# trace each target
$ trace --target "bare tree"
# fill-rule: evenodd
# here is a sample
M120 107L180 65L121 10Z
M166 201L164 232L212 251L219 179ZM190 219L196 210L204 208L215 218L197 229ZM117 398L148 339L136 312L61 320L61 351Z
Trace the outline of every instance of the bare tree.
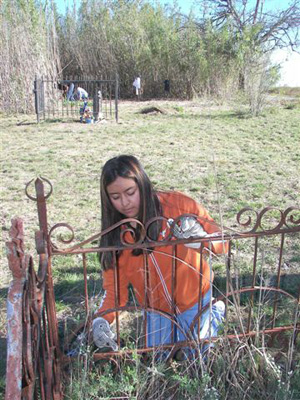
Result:
M270 3L266 0L256 0L254 3L249 0L201 0L200 3L205 11L204 20L210 15L212 23L219 27L227 23L231 25L239 38L243 38L244 33L251 27L255 28L253 37L255 44L262 47L266 50L272 50L275 48L280 48L289 47L293 50L297 51L300 44L299 32L300 22L300 0L293 0L286 4L285 8L270 10Z
M263 109L266 104L265 100L267 91L274 83L272 76L272 65L270 61L270 55L272 51L278 48L289 48L295 51L300 51L299 29L300 25L300 0L293 0L278 9L271 8L271 2L267 0L201 0L198 2L203 12L203 16L198 25L206 25L208 20L215 29L220 31L225 28L230 34L234 43L234 51L237 57L239 70L239 86L244 92L248 101L252 115L256 115Z

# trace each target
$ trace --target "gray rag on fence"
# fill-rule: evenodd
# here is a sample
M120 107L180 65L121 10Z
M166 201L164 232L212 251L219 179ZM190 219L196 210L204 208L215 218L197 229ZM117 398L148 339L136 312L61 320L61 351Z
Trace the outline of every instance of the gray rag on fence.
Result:
M195 217L183 217L179 219L180 225L178 223L174 225L173 230L173 234L176 238L181 239L186 239L190 238L203 237L207 236L207 233L200 224ZM169 219L167 224L171 225L174 221L173 219Z
M115 336L115 335L112 331L108 322L108 321L101 317L97 317L93 322L92 329L93 335L93 339L95 344L98 348L109 347L116 351L118 350L118 346L114 340Z

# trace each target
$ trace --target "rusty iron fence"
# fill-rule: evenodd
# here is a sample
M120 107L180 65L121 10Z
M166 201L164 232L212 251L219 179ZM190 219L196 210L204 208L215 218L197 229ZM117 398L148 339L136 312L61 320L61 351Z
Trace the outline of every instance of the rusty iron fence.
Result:
M172 287L171 292L172 308L176 316L176 250L178 245L194 242L201 243L200 254L202 255L204 242L228 241L228 252L218 260L217 270L222 263L227 274L223 278L216 273L215 282L213 286L214 298L207 307L220 300L225 301L226 309L223 335L230 339L247 338L263 334L272 337L286 331L292 332L294 342L299 329L299 304L300 288L299 275L291 276L291 280L285 283L289 273L286 263L286 247L299 240L300 226L299 209L293 206L283 211L268 206L258 213L247 207L237 214L239 230L223 227L220 235L206 239L175 239L171 228L163 241L153 242L148 236L148 229L154 220L143 226L141 238L135 243L128 244L122 236L122 247L100 248L97 244L100 237L121 224L117 224L106 231L96 234L74 245L74 232L71 226L65 223L58 223L49 229L46 202L52 193L52 185L46 178L37 178L35 182L35 197L29 194L28 188L32 181L26 187L26 195L37 203L39 229L35 236L36 248L39 259L39 264L36 270L33 265L33 258L25 254L22 219L13 219L10 234L11 240L7 243L8 259L13 278L8 295L8 319L6 387L6 400L15 399L63 399L62 370L72 359L72 353L68 352L81 331L89 333L92 320L95 316L89 291L89 255L112 251L114 256L115 296L117 307L103 313L114 312L118 351L93 352L94 360L105 359L117 359L137 352L143 354L153 353L157 348L147 346L147 319L144 312L153 311L147 303L147 296L144 304L129 303L126 307L119 307L119 274L116 254L119 249L142 249L144 256L144 290L147 295L147 276L149 272L149 249L160 250L169 245L172 249ZM81 272L84 285L84 304L81 322L74 326L71 333L62 344L59 335L59 323L56 311L55 298L55 286L53 282L52 267L53 260L58 257L75 257L82 266ZM139 337L134 339L134 348L122 345L121 328L123 321L121 317L124 311L133 314L139 312ZM158 347L169 349L169 359L186 346L194 347L219 339L215 337L200 339L198 328L198 339L176 342ZM201 307L201 272L200 270L198 312L192 324L196 324L204 311ZM70 234L69 238L57 237L56 233L61 229L66 229ZM247 279L239 277L240 270L245 262L248 273ZM171 316L159 310L154 310L171 320L173 330L177 323ZM239 254L244 248L246 259L240 258ZM49 192L45 194L44 183L50 187ZM210 267L214 261L209 257ZM237 308L241 311L237 317ZM268 308L263 309L264 302Z
M119 82L117 73L114 79L98 79L87 77L67 77L55 80L45 77L36 77L34 82L35 110L38 124L41 120L59 118L73 118L79 121L82 108L83 109L84 103L82 99L77 99L74 93L68 99L68 88L72 83L76 89L76 85L82 87L88 94L88 108L94 115L96 120L110 120L114 119L118 123L119 111L118 113Z

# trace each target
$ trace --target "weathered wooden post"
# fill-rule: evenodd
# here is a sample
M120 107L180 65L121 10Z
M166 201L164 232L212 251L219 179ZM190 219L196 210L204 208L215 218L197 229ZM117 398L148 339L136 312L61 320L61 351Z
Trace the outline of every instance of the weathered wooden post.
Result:
M23 241L24 235L22 219L18 218L12 220L12 226L10 230L10 235L11 241L6 242L8 264L13 276L13 279L9 288L7 300L7 354L6 377L6 385L5 400L13 400L21 399L22 385L22 359L23 337L23 315L22 311L23 305L23 296L24 286L28 269L28 260L24 253L24 245Z
M37 117L37 123L41 122L40 121L39 108L39 102L38 85L38 80L36 75L34 82L34 90L33 90L35 97L35 110Z

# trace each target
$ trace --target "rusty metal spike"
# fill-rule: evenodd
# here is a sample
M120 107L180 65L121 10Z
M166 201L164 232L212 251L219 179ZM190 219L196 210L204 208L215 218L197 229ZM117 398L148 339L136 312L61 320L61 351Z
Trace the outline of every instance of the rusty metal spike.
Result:
M44 187L44 186L43 182L47 182L50 187L50 190L48 194L46 195L44 195L45 200L49 198L51 195L53 191L53 186L49 180L46 178L41 176L35 179L34 178L29 181L25 186L25 193L28 198L34 201L37 201L37 197L35 197L29 194L28 189L30 185L34 180L35 183L35 185L36 189L38 187L41 191L42 189L40 188Z

